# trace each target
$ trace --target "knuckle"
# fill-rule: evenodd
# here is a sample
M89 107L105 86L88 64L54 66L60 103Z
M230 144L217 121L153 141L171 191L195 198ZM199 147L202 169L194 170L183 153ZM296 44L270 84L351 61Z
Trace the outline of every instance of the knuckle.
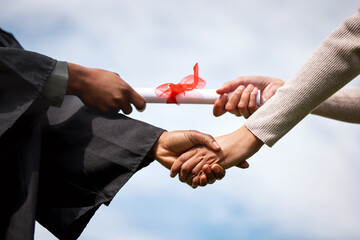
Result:
M238 87L234 92L234 94L240 95L243 91L243 86L242 85Z
M186 176L189 172L190 171L189 166L188 168L185 164L185 166L183 165L180 170L181 177L182 176Z
M227 105L226 103L225 109L226 111L231 112L234 108L233 104L229 103Z
M124 85L121 90L122 92L126 94L130 94L132 91L130 90L132 90L128 84L124 84Z
M180 175L179 178L180 181L182 182L186 182L186 178L185 178Z
M248 87L246 87L243 92L243 94L248 94L246 95L250 94L251 89Z
M198 171L196 169L192 169L191 171L191 175L194 176L198 175Z
M248 107L250 110L254 110L256 105L255 104L251 102L252 103L249 103Z
M124 99L123 95L119 94L121 95L114 95L113 98L113 102L117 103L125 101L124 100Z
M245 109L246 105L245 104L241 102L241 103L238 104L238 109Z
M202 140L202 144L204 144L205 145L210 139L210 141L214 139L213 138L212 136L208 134L204 134L204 138Z
M176 160L176 164L177 163L180 165L177 167L179 171L180 169L187 160L184 156L182 156L180 157Z
M199 132L195 130L189 130L189 134L192 135L197 135Z

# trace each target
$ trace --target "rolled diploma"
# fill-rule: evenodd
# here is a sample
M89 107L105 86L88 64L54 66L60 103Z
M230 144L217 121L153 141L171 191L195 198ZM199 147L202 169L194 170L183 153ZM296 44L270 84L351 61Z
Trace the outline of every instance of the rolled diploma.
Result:
M216 89L195 89L190 91L186 91L185 94L177 94L176 98L179 104L214 104L217 99L218 99L220 95L216 93ZM156 96L154 88L134 88L134 90L140 94L145 100L148 103L166 103L168 97L166 96L162 96L160 97Z

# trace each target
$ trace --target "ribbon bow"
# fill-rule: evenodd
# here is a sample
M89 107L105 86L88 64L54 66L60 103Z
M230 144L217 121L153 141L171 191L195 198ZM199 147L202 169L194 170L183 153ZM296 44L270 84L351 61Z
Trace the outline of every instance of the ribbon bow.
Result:
M155 93L157 97L168 96L167 101L167 103L176 103L178 106L179 104L176 99L177 94L182 94L185 96L186 91L190 91L194 89L200 89L205 87L206 83L206 81L205 81L199 77L198 63L197 62L193 68L194 73L193 75L189 75L183 78L178 84L170 83L166 83L159 86L155 89Z

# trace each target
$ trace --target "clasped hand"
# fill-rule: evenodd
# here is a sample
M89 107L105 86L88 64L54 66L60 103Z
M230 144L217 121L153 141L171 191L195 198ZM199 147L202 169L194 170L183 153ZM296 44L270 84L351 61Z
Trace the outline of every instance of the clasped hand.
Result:
M180 181L185 182L193 187L202 186L213 183L215 178L213 176L215 172L235 166L242 168L246 168L250 166L246 160L258 151L262 147L263 142L250 132L245 125L239 129L229 134L215 138L223 149L220 151L213 151L205 146L196 146L179 157L172 166L171 171L171 177L179 176ZM237 116L243 116L247 118L255 112L259 107L267 102L276 92L279 87L283 86L284 82L280 79L263 76L250 76L246 77L239 77L232 81L226 83L216 91L220 96L214 105L213 112L214 116L220 116L227 112L229 112ZM260 91L260 106L256 102L258 91ZM232 92L230 97L227 95Z

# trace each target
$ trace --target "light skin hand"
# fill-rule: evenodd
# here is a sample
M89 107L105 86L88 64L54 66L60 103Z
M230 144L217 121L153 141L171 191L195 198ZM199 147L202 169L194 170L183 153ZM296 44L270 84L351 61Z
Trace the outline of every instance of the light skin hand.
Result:
M243 116L247 118L255 112L258 108L269 100L276 92L279 87L283 86L284 82L281 79L264 76L248 76L244 77L239 77L235 79L224 84L221 88L217 89L217 93L221 95L214 104L213 111L214 116L222 116L225 112L229 112L238 116ZM258 106L256 102L256 97L259 89L260 91L260 106ZM230 96L228 100L228 93L232 92L231 96Z
M195 188L200 185L203 185L210 182L203 180L207 177L203 174L199 176L202 170L206 173L206 164L211 166L215 163L219 164L222 168L226 169L233 166L237 166L253 155L263 146L263 142L261 141L248 130L245 125L241 127L241 128L229 134L215 138L222 148L222 151L214 152L204 146L195 147L180 156L174 163L171 168L171 177L175 177L178 173L180 181L185 182ZM201 178L203 182L200 183Z
M229 112L237 116L243 116L247 118L255 112L258 108L269 100L275 93L279 87L283 86L284 83L281 79L263 76L249 76L245 77L239 77L231 81L226 83L220 88L216 92L221 95L214 105L213 112L214 116L220 116L227 112ZM194 182L196 182L201 186L213 183L209 180L215 172L222 168L217 164L210 165L206 164L202 167L202 172L196 177ZM239 168L248 168L249 164L245 161L237 165ZM260 106L256 103L258 91L260 89ZM228 93L232 92L229 98Z
M69 80L66 94L78 96L82 101L87 106L101 112L112 113L117 113L120 109L126 114L130 114L132 111L131 103L139 110L145 109L146 101L129 85L116 73L100 69L88 68L72 63L68 63Z

